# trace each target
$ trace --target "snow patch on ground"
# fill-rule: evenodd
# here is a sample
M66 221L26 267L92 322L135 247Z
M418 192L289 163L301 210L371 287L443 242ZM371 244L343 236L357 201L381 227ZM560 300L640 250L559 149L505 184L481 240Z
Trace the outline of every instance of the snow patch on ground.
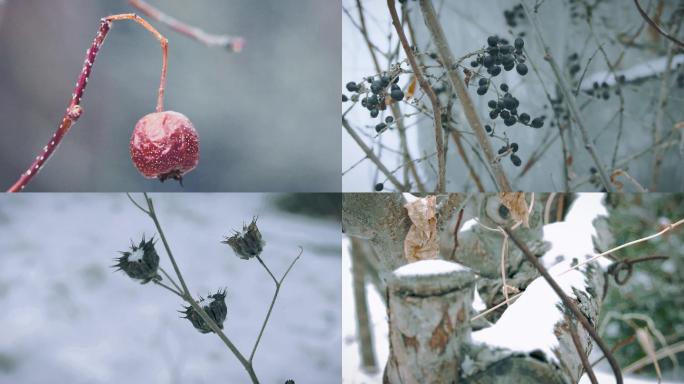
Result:
M431 259L429 260L422 260L404 265L398 268L393 272L396 277L434 275L448 274L459 271L467 270L467 268L457 263L439 259Z

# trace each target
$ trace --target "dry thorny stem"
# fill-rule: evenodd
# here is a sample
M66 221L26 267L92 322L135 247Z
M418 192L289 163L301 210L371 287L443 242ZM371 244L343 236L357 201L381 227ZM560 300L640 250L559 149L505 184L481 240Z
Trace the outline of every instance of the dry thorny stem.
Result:
M144 192L144 197L146 208L137 202L131 195L127 193L129 200L152 220L161 239L180 285L163 269L159 268L164 275L171 283L173 287L165 284L157 280L153 280L154 283L173 293L192 306L192 307L202 318L216 335L222 340L229 350L233 353L250 377L252 383L260 383L254 370L253 363L254 356L268 322L282 284L292 268L301 256L303 249L300 247L299 253L290 264L280 279L276 278L275 276L258 255L257 259L272 279L276 288L272 299L258 335L248 358L243 355L226 334L217 325L214 321L204 310L193 297L187 285L160 224L152 199Z

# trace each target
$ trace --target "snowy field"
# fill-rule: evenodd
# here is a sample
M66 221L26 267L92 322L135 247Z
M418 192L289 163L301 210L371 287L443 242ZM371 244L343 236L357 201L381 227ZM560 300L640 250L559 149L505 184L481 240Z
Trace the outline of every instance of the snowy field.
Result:
M247 383L248 378L235 358L214 334L199 334L177 311L183 308L179 298L153 284L141 285L109 267L117 255L144 234L148 237L155 234L153 222L138 210L122 194L37 195L25 194L0 197L0 383ZM202 296L219 288L227 288L228 315L224 325L225 332L244 354L249 354L274 290L273 282L255 260L240 260L227 245L219 243L222 237L258 215L260 229L267 243L262 258L279 277L302 245L305 252L284 283L270 321L255 357L255 369L262 383L283 383L291 377L298 383L336 383L340 381L340 227L334 220L313 219L277 211L264 195L216 194L170 195L152 195L159 218L179 265L192 292ZM172 272L169 261L160 242L157 247L163 268Z
M473 333L473 340L515 350L526 351L537 349L549 350L556 341L551 339L552 326L558 318L555 303L560 301L545 282L541 280L528 288L532 297L526 298L524 294L501 318L495 326ZM348 239L343 239L342 272L342 293L343 313L342 324L343 346L343 384L369 384L382 383L382 373L389 354L388 329L386 309L377 291L371 284L367 284L367 297L372 328L375 353L379 367L378 372L364 372L360 367L359 343L356 334L356 314L353 298L350 247ZM577 257L581 260L584 256L593 254L592 236L595 232L592 222L595 217L608 214L601 201L603 195L596 193L581 194L573 204L564 221L544 226L544 240L551 242L551 249L544 255L543 260L547 268L564 270L563 265L569 258ZM595 372L600 383L611 383L616 382L607 364L598 364ZM655 384L658 380L633 377L625 377L623 381L627 384ZM570 285L580 283L584 280L571 277L558 282ZM461 232L475 225L475 220L469 220L462 225ZM564 255L567 260L555 265L559 255ZM594 348L592 362L599 357L598 348ZM590 383L586 374L579 383ZM534 313L534 322L527 318L529 313ZM676 381L662 381L662 384L674 384ZM527 328L521 328L520 324L526 324ZM526 317L525 321L520 320L520 316ZM540 333L539 329L548 329Z

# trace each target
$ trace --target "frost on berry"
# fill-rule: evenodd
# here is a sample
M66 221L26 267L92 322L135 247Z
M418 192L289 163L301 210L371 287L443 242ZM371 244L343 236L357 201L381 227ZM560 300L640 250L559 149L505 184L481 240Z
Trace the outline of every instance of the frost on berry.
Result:
M193 125L185 115L172 111L150 113L140 119L136 125L130 143L130 151L132 160L137 169L147 178L157 178L163 181L170 178L182 181L182 176L196 167L199 160L199 138Z

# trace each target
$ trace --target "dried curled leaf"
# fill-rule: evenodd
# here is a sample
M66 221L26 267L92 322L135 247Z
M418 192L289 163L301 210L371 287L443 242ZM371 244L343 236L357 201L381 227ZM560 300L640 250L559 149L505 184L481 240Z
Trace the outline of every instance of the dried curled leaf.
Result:
M405 205L412 224L406 236L404 243L404 252L405 256L409 262L413 262L428 259L432 259L437 258L439 251L439 237L437 229L436 208L436 196L430 196L418 199Z
M504 206L509 209L512 217L516 222L522 222L525 227L529 228L529 208L525 199L525 194L522 192L503 192L498 194L499 199Z

